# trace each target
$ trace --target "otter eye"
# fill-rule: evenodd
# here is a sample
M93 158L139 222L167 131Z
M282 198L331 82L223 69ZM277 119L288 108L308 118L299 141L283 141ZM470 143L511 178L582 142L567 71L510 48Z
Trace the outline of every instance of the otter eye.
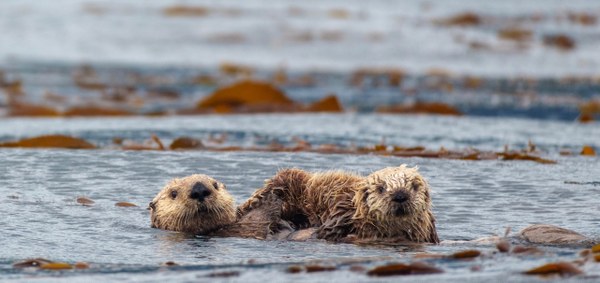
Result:
M216 191L217 190L219 189L218 184L219 183L215 182L212 184Z
M170 195L172 199L175 199L176 198L178 193L176 192L178 191L174 190L172 191L171 191Z
M386 189L382 186L380 185L376 187L377 192L379 193L383 193L385 190Z
M414 191L418 191L419 187L419 184L418 183L414 183L412 184L412 188Z

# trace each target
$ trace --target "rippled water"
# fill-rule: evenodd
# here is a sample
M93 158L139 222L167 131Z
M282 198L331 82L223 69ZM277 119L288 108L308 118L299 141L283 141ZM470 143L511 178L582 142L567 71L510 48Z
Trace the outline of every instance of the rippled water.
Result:
M100 102L123 107L141 114L187 109L216 88L230 83L231 77L220 77L219 66L224 62L247 64L256 72L253 78L270 81L278 70L284 70L290 82L280 86L292 100L309 104L329 93L336 93L347 114L254 115L103 118L7 118L11 97L0 94L0 142L47 134L64 134L82 138L102 148L97 150L0 149L0 281L109 281L144 282L224 280L246 282L382 281L351 270L358 260L365 269L391 262L425 261L444 270L443 274L392 278L396 281L527 282L543 279L521 276L522 271L549 262L575 260L580 247L544 247L544 256L492 254L495 245L461 241L502 234L508 226L515 232L533 223L555 224L600 240L600 158L578 156L584 144L600 149L600 123L573 123L580 113L579 105L598 98L599 36L598 24L586 25L569 20L573 13L586 13L597 18L599 3L584 0L478 1L300 1L177 1L58 0L54 1L4 0L0 2L0 66L7 82L22 81L23 101L45 104L62 111L72 106ZM308 170L344 169L366 174L377 169L404 163L418 167L431 185L439 237L447 242L440 245L398 246L362 246L316 242L261 241L250 239L196 237L151 228L146 205L169 179L196 173L208 174L226 183L239 204L279 169L292 166ZM141 143L154 134L166 144L183 135L207 141L214 135L227 137L223 146L266 146L274 142L289 146L298 138L314 145L369 146L380 143L405 147L423 146L432 151L437 149L498 151L525 148L531 140L542 157L558 161L553 166L525 161L471 161L340 154L182 151L122 151L113 145L114 137ZM368 114L381 105L439 101L457 107L466 117L452 117ZM39 257L57 261L90 263L90 269L55 272L13 268L14 262ZM405 71L401 85L388 84L374 76L356 85L351 80L356 69L381 67ZM486 255L471 261L413 258L421 252L449 254L474 247ZM81 65L90 64L99 81L109 86L103 91L83 89L74 80ZM466 27L443 27L435 22L466 11L482 16L483 24ZM163 9L180 3L207 8L207 14L199 17L168 17ZM317 261L338 266L333 272L288 274L287 267ZM531 40L519 43L498 39L498 31L514 25L532 33ZM543 43L546 35L567 34L577 46L564 52ZM586 273L570 280L596 282L600 276L600 264L588 263L580 268ZM119 88L129 89L140 101L111 101L119 98ZM165 91L178 96L178 100L152 98L154 91ZM83 206L75 201L81 195L96 201L92 206ZM217 78L215 82L199 83L194 79L206 75ZM135 203L138 207L116 207L120 200ZM168 268L161 265L170 260L180 265ZM470 86L466 77L482 79ZM309 84L293 84L303 78L309 78Z
M472 161L301 153L204 152L200 151L173 152L101 150L42 150L0 149L1 232L0 279L13 279L22 281L105 280L143 281L198 280L215 272L236 271L239 275L226 279L254 282L268 280L284 281L369 280L364 274L349 271L350 265L342 260L373 257L374 262L362 264L368 267L391 261L411 262L415 252L434 252L449 253L474 247L487 252L494 251L493 245L457 244L410 247L363 247L345 244L284 242L229 238L201 238L150 228L147 204L169 179L196 173L209 174L226 183L238 202L245 199L278 169L293 166L308 170L343 169L366 174L379 168L405 163L418 166L431 185L440 238L444 240L467 240L503 233L509 225L515 231L534 223L548 223L570 228L592 237L600 236L600 207L597 197L600 193L600 159L596 157L559 156L557 150L564 147L576 150L587 143L599 148L597 123L585 125L537 120L365 115L242 115L177 118L80 119L0 119L0 139L4 140L49 133L64 133L86 138L95 144L108 144L112 136L124 136L141 141L154 132L166 140L184 134L201 138L213 131L231 131L232 143L249 143L257 140L284 139L295 135L311 140L333 143L379 141L384 137L391 143L453 148L477 147L499 151L505 143L517 147L531 139L558 163L553 166L523 161ZM432 264L444 269L444 274L405 278L409 280L527 281L532 279L518 274L523 270L550 261L575 259L578 248L549 248L546 256L515 257L498 255L473 261L430 260ZM85 261L91 263L91 268L83 271L45 272L12 269L12 263L34 256L69 262ZM312 260L330 260L340 264L336 272L291 275L284 272L289 265ZM75 203L79 195L94 199L95 205L88 207ZM600 265L589 264L583 267L588 275L600 275ZM127 208L114 206L119 200L135 203L139 207ZM159 264L171 260L182 265L167 269ZM481 266L481 272L471 272L471 266Z

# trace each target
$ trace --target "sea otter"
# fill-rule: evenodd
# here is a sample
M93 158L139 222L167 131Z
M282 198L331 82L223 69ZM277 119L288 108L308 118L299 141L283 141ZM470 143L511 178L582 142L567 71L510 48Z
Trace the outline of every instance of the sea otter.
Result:
M265 182L263 187L255 192L249 200L239 207L240 212L250 211L256 207L262 205L267 196L275 194L284 202L281 211L282 219L294 224L295 229L316 228L316 238L337 241L375 240L392 239L423 243L438 243L439 239L436 231L429 186L417 169L403 165L396 167L388 167L372 173L366 177L343 171L335 171L311 173L298 169L285 169L280 171L273 177Z
M292 229L281 220L281 211L282 203L278 196L266 194L264 201L253 209L242 212L236 211L233 198L226 189L225 185L211 177L201 174L197 174L186 177L172 180L162 189L150 203L151 225L154 228L191 233L201 235L220 236L243 237L262 239L276 238L278 233L289 233Z
M157 195L150 204L152 227L201 235L241 237L303 241L315 238L356 243L374 244L405 241L435 243L439 241L435 228L435 220L431 211L431 202L428 185L415 169L402 166L382 169L365 177L341 171L310 173L297 169L282 169L247 201L236 210L232 196L227 191L224 184L206 175L198 174L170 181ZM598 239L588 238L570 230L550 225L531 225L520 232L516 238L535 244L579 245L588 246L598 243ZM473 242L495 242L503 239L499 237L487 237ZM444 241L449 244L458 241Z

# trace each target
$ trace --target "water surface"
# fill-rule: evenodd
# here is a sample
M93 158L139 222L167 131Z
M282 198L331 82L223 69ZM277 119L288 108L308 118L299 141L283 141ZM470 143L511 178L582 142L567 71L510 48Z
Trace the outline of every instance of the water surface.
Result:
M0 149L0 187L3 203L0 208L3 252L0 256L0 278L22 281L105 280L143 281L196 280L215 272L235 271L240 273L229 280L254 282L265 281L371 280L366 275L349 271L351 264L343 264L344 259L370 258L374 261L361 264L367 268L389 262L411 262L415 252L448 253L475 247L489 254L496 248L491 244L451 244L411 247L370 247L316 242L304 243L228 238L203 238L150 228L147 204L169 179L196 173L208 174L226 183L239 204L280 168L297 167L308 170L343 169L365 174L386 166L394 166L404 163L418 167L431 185L439 236L445 240L468 240L493 235L502 235L508 226L515 231L535 223L549 223L572 229L593 237L600 235L597 196L600 192L598 174L600 166L598 157L560 156L556 150L564 147L576 149L586 142L598 147L592 137L598 127L560 122L513 119L489 121L485 118L453 118L410 116L351 115L341 119L335 115L309 116L240 115L228 117L158 118L137 118L118 120L7 119L0 122L3 140L48 133L65 133L84 137L97 144L108 143L108 137L125 135L141 141L154 132L168 139L184 133L200 138L214 130L236 133L231 143L255 142L248 136L263 136L267 139L289 137L295 135L330 143L356 141L377 141L384 137L390 142L412 145L419 144L432 148L441 144L453 149L472 146L498 150L505 144L518 145L531 138L558 163L551 165L522 161L470 161L387 157L364 155L328 155L308 153L211 152L197 151L174 152L99 150ZM533 280L518 274L523 270L551 261L576 259L579 248L546 247L547 255L517 257L500 255L469 261L429 260L435 265L445 270L444 274L394 279L419 280L496 281L509 279L520 281ZM83 271L45 272L12 269L13 262L37 257L69 262L85 261L91 264L91 268ZM333 261L340 265L336 272L292 275L284 272L289 265L309 262L314 260ZM79 195L94 199L95 205L88 207L75 203ZM582 268L590 275L600 275L599 265L588 264ZM132 208L116 207L118 201L127 201L139 205ZM174 268L159 267L169 260L182 265ZM443 131L450 123L456 129L450 134ZM271 127L261 128L256 125L267 121ZM479 272L470 271L473 266L483 267ZM324 126L314 131L316 124Z

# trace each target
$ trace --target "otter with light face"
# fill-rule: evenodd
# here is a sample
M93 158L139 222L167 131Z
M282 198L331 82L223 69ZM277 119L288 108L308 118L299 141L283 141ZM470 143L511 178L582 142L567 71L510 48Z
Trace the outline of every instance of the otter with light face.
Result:
M283 202L281 218L294 224L296 229L314 228L317 238L336 241L389 240L425 243L439 243L428 184L415 168L409 168L403 165L398 167L390 167L374 172L366 177L342 171L311 173L298 169L285 169L280 171L239 208L240 211L249 211L262 204L265 197L274 193L280 197Z
M236 210L234 200L227 190L224 184L206 175L196 174L186 177L172 180L162 189L150 203L151 224L152 228L190 233L201 235L243 237L266 239L272 237L275 233L283 231L289 228L286 223L281 221L281 201L273 195L265 195L265 201L251 209L241 212Z

